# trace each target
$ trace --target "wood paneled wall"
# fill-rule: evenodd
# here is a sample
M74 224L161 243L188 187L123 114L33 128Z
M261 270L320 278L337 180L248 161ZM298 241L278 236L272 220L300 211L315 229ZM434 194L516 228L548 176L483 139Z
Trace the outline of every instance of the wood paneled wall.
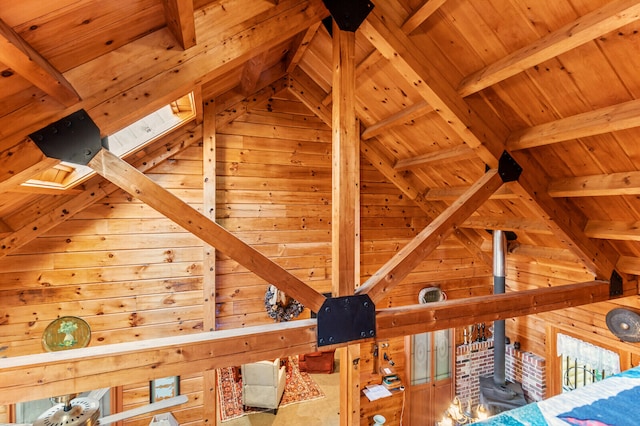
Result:
M58 316L75 315L84 318L92 328L91 346L202 331L203 320L203 242L125 192L117 190L87 209L0 261L0 348L5 348L0 355L12 356L42 352L41 333ZM275 97L218 131L218 141L216 210L219 223L322 293L331 291L331 135L329 129L298 102L287 96ZM362 160L362 281L372 274L428 223L423 212L411 204L369 164ZM490 293L490 265L479 264L456 240L450 239L431 254L379 306L395 306L416 303L420 288L439 284L450 298ZM264 310L264 296L268 284L216 250L216 314L218 330L272 322ZM196 143L151 170L147 175L199 210L203 207L202 146ZM172 411L181 424L202 424L202 377L198 375L181 376L181 392L190 396L188 405ZM365 425L376 412L388 413L391 425L398 424L403 398L390 398L375 404L361 403L361 419ZM149 401L148 381L123 388L123 409L145 405ZM370 345L362 347L361 385L377 382L381 376L373 373ZM389 354L396 364L395 369L404 376L403 338L390 340ZM149 424L149 416L128 420L127 425ZM97 376L95 388L101 387Z

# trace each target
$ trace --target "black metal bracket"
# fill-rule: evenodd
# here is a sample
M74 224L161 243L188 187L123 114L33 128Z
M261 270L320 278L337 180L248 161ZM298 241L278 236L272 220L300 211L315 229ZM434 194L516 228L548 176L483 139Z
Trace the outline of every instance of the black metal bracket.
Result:
M318 333L318 346L324 346L353 341L368 338L375 337L376 333L375 312L375 305L367 294L347 296L326 299L317 315Z
M370 12L374 7L373 3L367 0L322 0L340 29L344 31L355 32L366 18Z
M498 172L504 183L505 182L510 182L518 180L522 171L522 168L513 158L507 151L504 151L499 160Z
M107 148L107 139L101 139L98 127L84 110L79 110L29 135L34 142L46 156L75 164L86 165L103 147Z
M612 272L610 280L610 288L609 293L610 297L621 296L623 293L623 280L619 273L614 269Z

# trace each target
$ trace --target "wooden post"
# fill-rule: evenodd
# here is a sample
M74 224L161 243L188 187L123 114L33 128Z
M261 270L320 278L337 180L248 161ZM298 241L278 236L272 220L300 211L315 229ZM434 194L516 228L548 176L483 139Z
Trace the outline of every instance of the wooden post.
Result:
M360 280L360 202L359 125L355 112L355 33L342 30L333 22L333 98L332 121L332 296L345 296L352 295ZM357 363L352 362L359 357L360 345L351 345L340 349L340 422L342 426L358 425L360 421L359 394L359 371Z
M203 214L214 222L216 218L216 106L215 99L204 101L203 126L203 156L202 160L203 174ZM203 260L203 306L204 310L203 321L203 331L214 331L216 327L215 305L216 283L216 275L215 262L216 254L215 247L203 242L204 255ZM205 425L215 426L217 422L217 370L205 370L203 374L203 419Z

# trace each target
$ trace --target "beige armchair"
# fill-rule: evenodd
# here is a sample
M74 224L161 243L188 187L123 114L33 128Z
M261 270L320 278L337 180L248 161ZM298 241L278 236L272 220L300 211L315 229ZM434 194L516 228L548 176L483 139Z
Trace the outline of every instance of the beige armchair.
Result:
M241 365L242 383L242 402L244 406L257 407L271 409L276 413L285 388L286 378L286 370L285 366L280 366L280 358L273 361L263 361Z

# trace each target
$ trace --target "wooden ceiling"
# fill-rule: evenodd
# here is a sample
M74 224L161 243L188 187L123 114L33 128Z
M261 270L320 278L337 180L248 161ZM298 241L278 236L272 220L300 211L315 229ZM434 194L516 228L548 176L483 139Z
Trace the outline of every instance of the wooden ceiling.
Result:
M472 250L482 257L490 243L486 228L516 231L520 254L579 262L596 277L608 279L613 268L626 277L640 273L640 199L640 130L640 73L640 0L486 0L380 0L356 33L356 112L362 125L361 154L434 219L483 178L486 168L496 168L504 151L524 170L518 179L503 186L461 223L449 223ZM125 1L61 0L52 2L0 0L0 256L7 255L93 202L99 178L63 192L25 187L21 184L58 164L43 156L27 135L80 109L85 109L106 137L192 91L198 103L220 99L218 119L222 125L240 112L238 106L270 94L274 86L298 98L327 123L331 120L332 38L321 21L330 15L321 0L129 0Z

